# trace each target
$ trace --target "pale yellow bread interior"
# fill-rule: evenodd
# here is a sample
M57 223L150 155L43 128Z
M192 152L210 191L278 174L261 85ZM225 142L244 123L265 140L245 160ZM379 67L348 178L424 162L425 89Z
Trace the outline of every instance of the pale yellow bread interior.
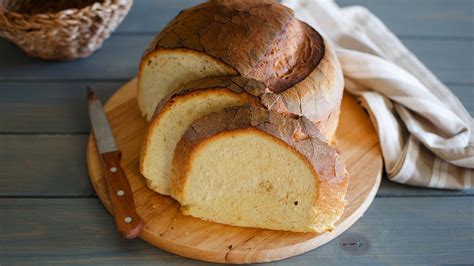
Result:
M250 104L242 106L226 108L218 112L211 113L194 121L183 135L176 147L173 160L173 175L171 185L171 196L180 203L184 214L215 222L232 225L299 232L323 232L334 228L335 223L342 215L346 202L344 198L348 187L348 180L343 162L339 157L336 150L328 144L315 124L306 118L278 112Z
M160 109L156 114L149 127L142 150L140 164L140 170L146 179L149 187L160 194L170 195L170 185L172 173L172 163L175 147L181 137L193 121L209 113L218 111L226 107L243 105L249 102L249 96L245 93L236 93L224 88L214 88L212 89L201 89L192 91L182 94L175 95L168 100Z
M320 228L316 222L318 213L314 206L317 196L317 182L316 173L312 166L303 156L280 140L260 130L250 128L223 132L219 133L200 143L192 152L190 163L187 167L184 187L180 188L176 187L175 191L184 191L173 195L177 197L185 214L216 222L240 226L296 231L310 231L323 230L327 228Z
M190 81L209 76L215 76L237 73L233 69L224 63L204 53L198 52L188 49L165 49L161 48L146 55L141 61L138 79L138 90L137 99L141 110L146 119L150 120L158 104L164 97L173 92L186 83Z

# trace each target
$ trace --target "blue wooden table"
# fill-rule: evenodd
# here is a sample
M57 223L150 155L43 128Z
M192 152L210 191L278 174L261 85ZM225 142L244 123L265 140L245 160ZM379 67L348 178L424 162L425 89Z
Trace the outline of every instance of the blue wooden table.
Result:
M86 138L90 128L87 113L84 87L89 85L96 89L101 99L106 99L125 82L136 75L140 55L153 36L181 9L200 1L163 1L135 0L135 4L124 22L99 51L89 58L72 62L46 62L30 58L6 40L0 39L0 265L52 264L57 263L88 264L126 264L141 263L190 265L201 263L162 251L139 239L128 241L121 239L115 230L113 220L98 200L89 181L85 157ZM367 212L350 230L321 248L296 257L275 263L279 265L349 264L408 263L474 263L474 191L444 191L406 187L384 180L374 202ZM474 0L338 0L344 6L356 3L365 6L381 18L427 66L458 95L472 115L474 111Z

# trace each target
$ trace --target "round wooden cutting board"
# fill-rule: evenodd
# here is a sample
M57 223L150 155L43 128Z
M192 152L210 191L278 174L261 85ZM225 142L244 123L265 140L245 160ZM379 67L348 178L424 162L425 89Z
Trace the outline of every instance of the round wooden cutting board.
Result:
M345 94L343 102L339 127L337 133L337 148L346 164L350 177L349 189L346 197L348 204L342 217L333 231L321 234L311 233L298 233L231 226L205 221L182 214L179 210L179 204L168 196L163 196L147 188L144 178L139 172L139 155L147 124L141 114L136 101L136 81L132 80L115 93L107 103L105 109L117 143L123 154L121 162L132 189L138 214L145 220L145 226L139 237L155 246L179 255L200 260L225 263L250 263L274 261L297 255L316 248L333 239L353 225L365 212L373 200L381 181L382 161L378 139L367 115L349 94ZM101 201L110 212L111 208L102 171L102 167L94 138L91 134L88 141L87 160L92 183Z

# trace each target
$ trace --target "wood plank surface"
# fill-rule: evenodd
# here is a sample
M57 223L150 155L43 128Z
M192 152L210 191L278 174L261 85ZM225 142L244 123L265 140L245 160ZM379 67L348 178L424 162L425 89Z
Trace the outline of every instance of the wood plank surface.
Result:
M0 98L0 133L25 133L32 132L44 134L63 133L72 134L79 133L84 134L90 131L90 125L85 98L85 87L89 85L96 90L100 98L104 101L110 97L116 89L120 87L125 82L90 82L85 81L81 82L0 82L0 90L3 94ZM471 114L474 115L474 91L473 86L453 85L449 86L452 90L460 99Z
M396 34L403 37L406 36L422 38L425 37L474 37L474 27L472 23L474 4L473 0L399 0L395 1L391 0L335 0L340 6L359 5L367 8L376 15ZM133 34L154 33L162 29L170 19L174 17L182 9L196 4L202 2L201 0L187 0L173 1L157 0L153 1L145 0L135 0L134 5L124 22L116 31L120 34Z
M377 197L433 197L431 196L440 197L446 197L469 196L474 196L474 189L466 190L446 190L427 188L415 187L402 184L390 181L386 176L386 174L384 174L381 185L377 194Z
M474 239L473 209L474 197L438 198L427 198L377 198L364 216L350 230L321 248L290 259L277 262L271 265L305 265L350 264L414 264L418 263L431 264L474 263L473 247ZM207 265L159 250L138 239L131 241L121 239L114 227L113 220L97 199L0 199L0 247L0 265L21 265L67 263L78 264L126 264L149 263L192 265Z
M118 80L125 81L135 76L142 52L150 41L152 35L136 36L113 35L105 44L103 48L88 58L70 62L52 62L42 61L28 57L13 45L4 39L0 39L0 81L17 81L32 80L36 81L67 80L73 81L80 80L84 81L91 80ZM416 40L408 39L402 41L443 81L449 83L473 85L474 81L474 62L471 55L474 48L474 40Z
M367 8L389 27L394 33L401 37L406 37L408 36L416 38L436 37L455 38L470 38L474 37L474 25L472 21L474 10L474 1L470 0L335 0L341 6L359 5Z
M86 149L87 135L0 135L0 183L0 197L52 197L56 196L63 197L88 197L96 194L90 184L86 161ZM384 180L377 195L379 197L398 197L415 196L419 197L436 196L461 196L474 195L474 190L459 191L439 190L405 186Z
M93 190L90 184L87 169L85 147L86 149L86 135L53 135L49 136L37 135L0 135L0 196L39 196L43 197L60 196L89 196L93 194Z
M474 46L474 40L426 40L402 39L402 41L410 51L416 55L440 80L448 83L473 85L474 81L474 62L473 58Z
M119 36L111 36L105 43L103 47L88 58L65 62L61 61L44 61L29 57L23 53L16 47L4 39L0 39L0 81L17 80L52 81L50 80L60 81L64 80L75 81L79 80L83 81L94 80L116 80L125 81L135 76L137 71L138 63L143 51L151 40L152 36Z
M90 124L87 107L86 94L86 86L92 87L100 98L104 100L108 99L119 87L123 85L123 82L46 82L42 83L32 82L0 82L0 91L3 95L0 98L0 133L26 133L30 132L41 133L88 133L90 129Z
M154 34L158 32L174 17L182 10L205 1L203 0L181 0L177 1L161 0L156 0L152 1L148 0L135 0L131 10L121 25L117 28L116 33L129 35L132 34Z

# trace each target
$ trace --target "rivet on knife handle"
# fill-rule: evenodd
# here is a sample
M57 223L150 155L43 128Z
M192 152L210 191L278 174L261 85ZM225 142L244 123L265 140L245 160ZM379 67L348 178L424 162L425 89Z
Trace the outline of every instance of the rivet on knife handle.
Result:
M133 198L133 194L125 174L120 164L121 153L117 146L111 129L101 103L99 99L95 96L94 92L88 88L89 113L94 134L99 152L104 165L104 172L110 200L115 219L116 226L120 234L126 238L131 239L138 236L144 225L143 219L137 214Z
M144 225L143 219L137 214L133 199L133 195L130 186L123 170L120 164L120 158L121 156L120 151L114 151L101 154L103 160L109 195L114 213L116 226L120 234L126 238L131 239L137 237Z

